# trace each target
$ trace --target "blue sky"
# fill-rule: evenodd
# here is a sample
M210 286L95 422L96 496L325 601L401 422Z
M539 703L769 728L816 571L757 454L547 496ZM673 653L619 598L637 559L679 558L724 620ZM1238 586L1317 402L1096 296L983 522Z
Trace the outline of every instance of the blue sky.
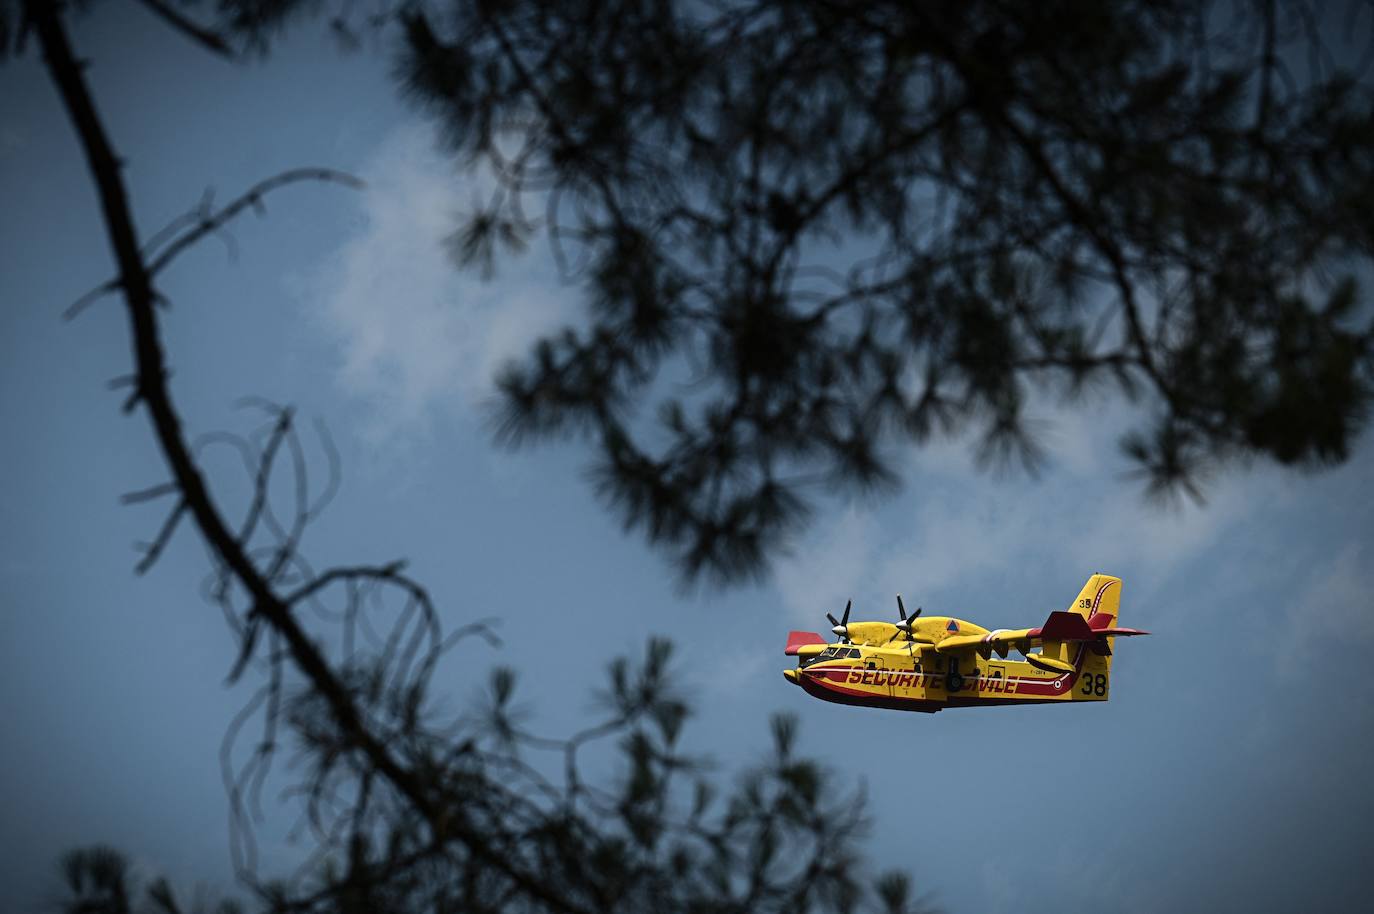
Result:
M301 185L268 200L268 215L235 224L230 246L211 239L177 263L162 285L175 304L165 320L175 393L193 434L250 424L233 403L249 393L291 403L328 424L343 456L344 488L304 547L316 565L404 557L436 595L450 627L486 615L502 619L505 648L462 647L435 682L456 709L479 694L493 664L515 666L534 727L557 734L594 719L591 695L613 655L638 652L650 634L670 635L697 711L686 740L729 772L760 757L770 713L790 710L802 719L801 745L870 796L873 867L903 866L950 911L1007 910L1036 900L1061 910L1313 909L1355 898L1374 842L1374 795L1365 776L1374 722L1374 689L1361 666L1374 641L1374 466L1368 434L1345 467L1315 476L1259 465L1218 475L1205 506L1163 510L1146 503L1115 443L1131 417L1110 397L1065 412L1040 399L1052 461L1038 479L977 472L963 440L901 452L906 487L874 501L822 501L815 522L763 585L682 595L671 568L598 507L582 474L588 454L570 443L514 453L494 448L482 420L492 370L539 333L578 316L578 291L558 284L542 246L501 268L492 283L452 271L439 241L481 189L435 151L429 127L396 97L382 53L339 54L322 30L300 29L267 61L231 67L168 35L140 11L113 4L75 29L108 127L122 153L145 235L195 203L210 185L224 201L263 176L306 163L344 168L368 178L367 192ZM0 802L0 879L15 910L31 910L58 889L53 862L64 848L100 840L125 848L146 870L231 887L219 741L252 686L223 687L235 648L219 614L198 596L208 566L200 543L184 530L152 574L134 577L132 543L152 535L158 508L120 507L119 494L163 481L145 419L123 416L104 382L129 370L127 333L119 303L108 299L71 324L58 319L66 305L112 272L91 188L74 139L32 51L0 69L0 479L0 732L5 733ZM922 717L812 702L778 675L788 628L815 628L853 596L858 617L891 618L897 590L909 603L995 627L1033 625L1068 602L1094 570L1124 578L1123 624L1155 631L1118 651L1112 702L1088 707L970 710ZM262 840L264 871L292 860L286 813L270 809ZM230 500L243 494L225 454L206 453Z

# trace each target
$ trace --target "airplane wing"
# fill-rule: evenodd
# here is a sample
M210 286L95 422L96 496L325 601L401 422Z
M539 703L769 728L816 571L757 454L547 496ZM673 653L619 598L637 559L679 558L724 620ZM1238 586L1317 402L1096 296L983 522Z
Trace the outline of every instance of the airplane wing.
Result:
M816 633L793 630L789 632L785 654L790 655L796 655L802 646L812 644L826 644L826 639Z
M1074 612L1057 611L1051 613L1044 625L1034 628L1015 630L998 630L982 635L968 635L945 638L933 647L941 654L975 651L985 655L994 649L1004 657L1009 648L1015 647L1022 652L1047 640L1066 642L1096 642L1099 638L1149 634L1142 630L1111 627L1113 616L1101 615L1089 620Z
M982 652L996 649L1003 657L1008 648L1018 646L1026 649L1041 642L1036 634L1040 629L1022 629L1018 630L998 630L982 635L965 635L946 638L933 646L938 653L944 654L975 650Z

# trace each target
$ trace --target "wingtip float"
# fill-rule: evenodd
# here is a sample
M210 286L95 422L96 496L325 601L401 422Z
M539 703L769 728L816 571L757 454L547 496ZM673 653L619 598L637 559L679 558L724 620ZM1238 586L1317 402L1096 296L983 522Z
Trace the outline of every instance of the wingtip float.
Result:
M964 620L942 616L921 617L921 608L909 617L899 594L897 622L849 622L850 603L840 620L826 614L839 641L830 644L819 633L790 631L784 653L798 658L797 666L783 671L786 679L816 698L844 704L931 713L945 708L1108 700L1115 638L1149 634L1141 630L1118 627L1122 579L1095 573L1067 610L1053 612L1039 628L991 631ZM1020 653L1024 659L1008 659L1011 649Z

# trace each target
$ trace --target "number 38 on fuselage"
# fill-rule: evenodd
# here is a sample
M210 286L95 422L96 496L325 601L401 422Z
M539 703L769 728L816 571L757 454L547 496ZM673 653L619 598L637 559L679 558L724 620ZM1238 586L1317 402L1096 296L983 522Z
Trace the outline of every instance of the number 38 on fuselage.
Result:
M964 620L942 616L921 617L920 608L908 618L901 596L897 595L899 622L849 622L850 603L839 621L828 615L839 643L827 643L819 633L791 631L785 653L798 657L797 667L783 671L786 678L815 697L844 704L927 712L953 707L1107 700L1115 638L1149 633L1118 627L1122 581L1118 578L1097 573L1090 578L1068 610L1051 613L1042 627L991 631ZM1025 659L1008 659L1014 649Z

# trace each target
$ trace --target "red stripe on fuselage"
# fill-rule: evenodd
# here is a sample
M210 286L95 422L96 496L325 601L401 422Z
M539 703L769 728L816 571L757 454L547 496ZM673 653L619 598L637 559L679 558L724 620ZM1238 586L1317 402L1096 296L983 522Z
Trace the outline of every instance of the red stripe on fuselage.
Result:
M816 698L846 705L910 711L924 713L933 713L942 709L943 703L935 700L898 698L865 692L840 686L815 676L808 676L804 671L799 680L804 691ZM849 672L836 670L835 672Z

